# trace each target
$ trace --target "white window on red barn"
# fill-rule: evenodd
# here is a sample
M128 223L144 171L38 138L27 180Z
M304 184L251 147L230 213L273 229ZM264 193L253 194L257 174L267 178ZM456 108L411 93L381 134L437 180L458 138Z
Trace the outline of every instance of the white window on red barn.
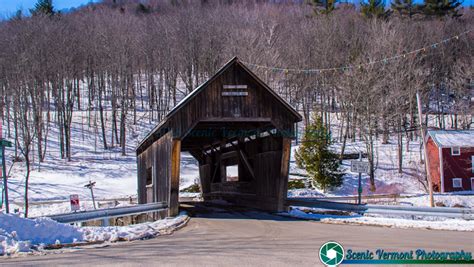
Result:
M472 156L471 157L471 163L472 167L471 170L472 168L472 173L474 173L474 155Z
M460 147L452 147L451 150L451 155L456 156L460 155L461 154L460 151Z
M454 188L462 188L462 179L460 178L454 178L452 179L453 187Z

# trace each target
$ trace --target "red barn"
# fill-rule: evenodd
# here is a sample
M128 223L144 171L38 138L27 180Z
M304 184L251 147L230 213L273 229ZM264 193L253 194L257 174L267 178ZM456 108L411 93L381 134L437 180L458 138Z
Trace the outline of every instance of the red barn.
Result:
M445 192L474 190L474 130L429 130L427 137L427 148L429 160L429 168L433 184L434 191Z

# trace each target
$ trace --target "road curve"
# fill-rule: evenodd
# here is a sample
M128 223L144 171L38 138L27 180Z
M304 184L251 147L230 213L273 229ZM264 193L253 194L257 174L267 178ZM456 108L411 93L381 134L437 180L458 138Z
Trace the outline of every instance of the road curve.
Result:
M243 212L215 209L211 212L200 213L191 219L187 226L171 235L158 237L154 239L119 243L104 247L79 249L71 252L16 258L1 260L0 265L29 266L69 266L73 265L86 266L300 266L319 266L318 249L325 241L332 240L340 242L344 247L362 251L381 248L392 251L404 251L422 248L427 250L454 251L461 250L474 252L474 233L445 231L404 229L397 229L381 227L324 224L312 221L296 220L254 211Z

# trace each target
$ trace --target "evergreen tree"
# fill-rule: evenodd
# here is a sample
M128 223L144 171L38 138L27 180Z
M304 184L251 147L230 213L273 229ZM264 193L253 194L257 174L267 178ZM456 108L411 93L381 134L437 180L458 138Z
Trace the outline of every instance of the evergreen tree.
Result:
M137 6L136 10L137 14L150 14L152 11L151 7L143 4L141 3L140 2Z
M321 117L316 117L313 123L307 126L304 134L302 143L296 153L296 160L299 167L306 169L312 180L312 185L322 189L325 191L328 189L341 186L343 182L343 173L339 171L340 160L337 154L330 151L329 147L331 144L330 134L323 123Z
M308 2L313 8L314 11L317 15L319 13L324 14L328 14L335 10L336 2L337 4L338 0L312 0Z
M46 15L51 16L55 14L56 12L53 5L52 0L38 0L38 1L35 5L34 9L29 10L31 11L32 15Z
M462 2L458 0L424 0L422 7L424 14L428 16L435 16L442 17L448 15L452 15L453 17L457 17L461 15L459 13L458 15L458 10Z
M386 10L385 9L385 4L384 0L367 0L361 2L361 11L364 16L368 18L386 18L390 15L390 11Z
M411 18L412 16L416 14L421 13L421 7L419 4L415 4L413 0L393 0L391 4L391 9L397 13L401 16L407 16Z

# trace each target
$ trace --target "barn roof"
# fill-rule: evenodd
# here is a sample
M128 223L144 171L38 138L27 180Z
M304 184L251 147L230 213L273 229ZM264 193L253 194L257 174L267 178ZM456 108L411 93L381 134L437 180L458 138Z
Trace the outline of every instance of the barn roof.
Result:
M431 137L438 147L474 147L474 130L429 130L428 133L429 137Z
M229 68L235 64L236 64L240 67L251 76L254 80L266 90L279 102L286 108L289 113L293 115L294 121L297 122L302 120L302 116L287 102L251 71L236 57L234 57L220 68L214 75L195 89L174 106L159 124L155 127L153 129L139 144L137 147L137 151L141 148L148 139L153 137L153 135L161 130L174 115L202 91L211 83Z

